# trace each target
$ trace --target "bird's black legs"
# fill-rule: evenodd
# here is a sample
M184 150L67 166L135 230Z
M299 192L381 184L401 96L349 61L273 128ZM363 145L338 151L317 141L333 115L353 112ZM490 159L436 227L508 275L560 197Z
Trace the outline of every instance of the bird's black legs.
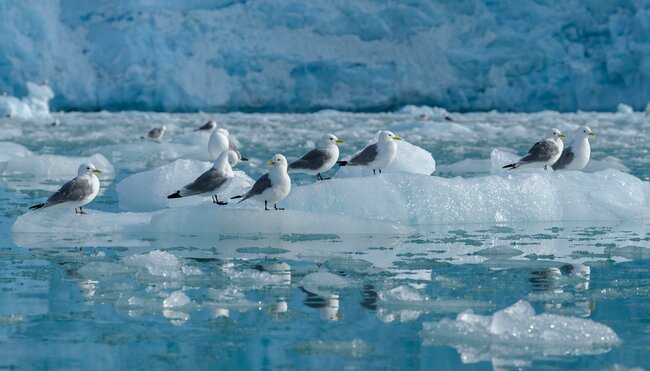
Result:
M217 196L216 194L212 196L212 202L219 205L226 205L229 203L225 201L219 201Z
M381 168L380 170L379 168L378 170L381 175L382 171Z
M75 213L82 214L87 214L83 211L82 207L79 207L79 211L78 212L76 207L75 209Z
M276 203L275 205L274 203L274 209L277 210L286 210L283 208L278 208Z
M329 178L323 177L319 172L316 176L317 178L317 180L326 180L331 178Z
M265 210L268 211L271 209L268 209L268 203L265 199Z
M544 170L548 170L548 165L545 165L544 168Z
M373 169L373 175L376 175L376 171L377 170Z

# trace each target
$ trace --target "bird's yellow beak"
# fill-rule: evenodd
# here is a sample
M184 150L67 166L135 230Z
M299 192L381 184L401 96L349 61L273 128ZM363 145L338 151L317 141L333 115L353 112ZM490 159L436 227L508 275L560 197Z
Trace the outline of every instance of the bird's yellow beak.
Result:
M559 137L562 138L566 138L566 135L564 134L560 134Z
M269 161L265 164L269 165L273 165L275 163L273 161Z
M393 137L393 140L402 140L402 138L397 136Z
M592 136L596 136L596 133L592 131L593 132L591 132L587 135Z
M102 173L102 171L98 169L93 170L93 173L97 173L98 174Z
M343 143L345 142L341 139L337 139L336 142L337 143Z

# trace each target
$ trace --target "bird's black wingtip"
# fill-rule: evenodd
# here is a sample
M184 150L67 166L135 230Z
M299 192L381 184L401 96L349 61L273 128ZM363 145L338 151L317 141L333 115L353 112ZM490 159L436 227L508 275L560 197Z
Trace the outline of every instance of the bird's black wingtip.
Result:
M502 167L504 169L511 170L516 168L516 164L512 163L514 164L509 164Z
M181 198L182 196L180 195L180 191L178 191L166 197L169 199Z
M43 203L35 205L29 207L30 210L34 210L42 208L45 204Z
M242 158L239 160L244 161L249 161L249 159L244 157L240 157Z
M337 164L340 166L346 166L348 163L348 161L337 161Z
M239 195L231 197L231 199L239 199L243 197L242 195Z

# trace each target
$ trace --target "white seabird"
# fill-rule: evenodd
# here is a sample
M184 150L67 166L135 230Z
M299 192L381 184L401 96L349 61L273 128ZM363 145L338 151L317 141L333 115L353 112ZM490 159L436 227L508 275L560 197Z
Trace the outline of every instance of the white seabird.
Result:
M66 183L56 192L49 197L46 202L28 207L33 210L50 207L74 207L75 213L86 214L83 210L82 207L91 202L98 194L100 185L96 173L102 173L92 163L82 163L78 169L78 175L74 178Z
M166 197L169 199L173 199L208 193L212 193L212 202L221 205L225 205L229 202L218 200L217 194L227 189L234 177L234 173L232 169L238 162L237 153L227 150L222 152L215 162L212 167L197 178L191 183L186 185L182 188L174 193Z
M545 170L549 165L553 165L559 158L563 150L564 146L562 139L566 137L566 135L562 134L557 128L551 129L549 138L545 139L534 144L527 154L514 163L503 166L504 169L512 170L522 167L544 167Z
M239 161L248 161L248 159L242 156L237 147L234 140L230 139L230 134L228 130L224 128L219 128L213 131L209 139L208 147L208 151L212 159L216 159L225 150L229 149L235 152L238 156Z
M319 147L310 151L299 159L288 165L288 172L303 173L316 176L318 180L327 179L322 177L321 173L328 171L335 165L339 157L339 149L336 143L343 143L343 140L339 139L334 134L326 134L322 136Z
M282 208L278 208L277 203L288 195L291 189L291 181L287 171L288 164L286 158L280 154L276 154L267 164L272 166L271 170L259 178L252 187L246 194L233 197L231 199L242 199L238 202L240 203L250 198L255 199L260 201L264 200L265 210L269 210L268 205L269 203L273 204L275 210L285 210Z
M377 142L366 147L359 153L355 155L348 161L340 161L337 163L341 166L365 166L372 169L374 175L377 169L380 174L385 167L392 163L396 155L397 147L395 140L401 140L401 138L389 131L380 131Z
M560 157L552 166L553 170L582 170L587 164L590 158L590 149L589 138L597 135L587 126L581 126L576 132L576 136L572 144L568 147L564 148Z

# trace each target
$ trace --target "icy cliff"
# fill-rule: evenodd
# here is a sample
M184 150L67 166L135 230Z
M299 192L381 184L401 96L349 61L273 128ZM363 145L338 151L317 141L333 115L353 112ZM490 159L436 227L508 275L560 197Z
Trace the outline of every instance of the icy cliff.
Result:
M0 2L0 87L11 95L25 96L24 81L48 79L57 94L52 106L65 109L247 110L317 110L323 107L358 110L395 108L410 103L437 105L452 110L593 110L615 110L620 101L641 110L650 99L650 9L648 1L633 2L525 0L514 2L487 2L476 0L457 2L412 1L407 3L363 0L351 2L277 0L247 1L137 1L28 0Z

